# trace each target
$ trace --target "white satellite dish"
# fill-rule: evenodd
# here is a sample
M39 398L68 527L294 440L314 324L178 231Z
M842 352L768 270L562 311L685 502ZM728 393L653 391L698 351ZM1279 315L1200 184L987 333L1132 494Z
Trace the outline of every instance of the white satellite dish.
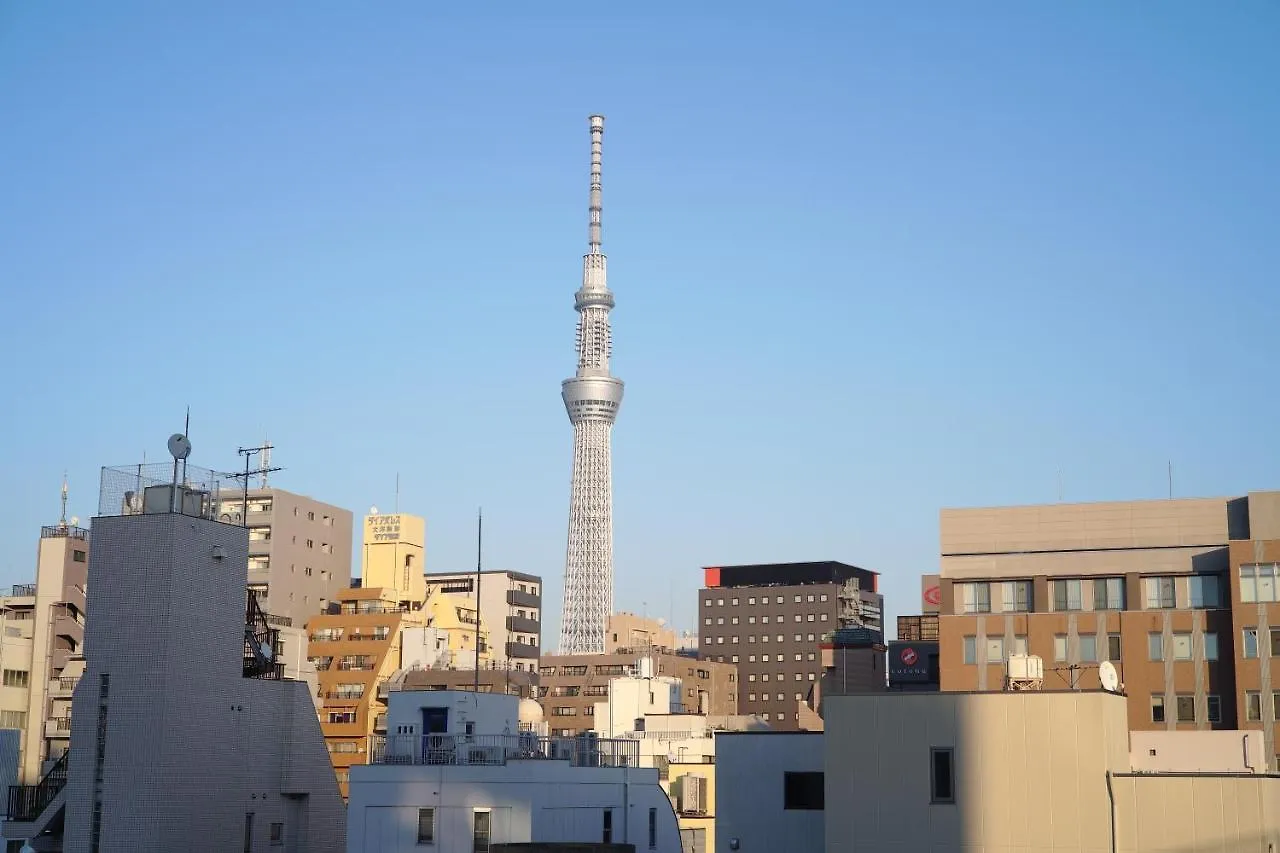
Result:
M1113 693L1118 692L1119 684L1118 674L1114 664L1109 661L1103 661L1099 667L1099 675L1102 688L1107 691Z
M182 434L173 434L168 441L168 449L171 455L177 460L183 460L187 458L191 451L191 444L188 438Z
M376 505L370 507L369 514L372 515L378 515L378 508Z
M74 527L74 526L78 525L79 520L78 516L72 516L69 522L70 525Z

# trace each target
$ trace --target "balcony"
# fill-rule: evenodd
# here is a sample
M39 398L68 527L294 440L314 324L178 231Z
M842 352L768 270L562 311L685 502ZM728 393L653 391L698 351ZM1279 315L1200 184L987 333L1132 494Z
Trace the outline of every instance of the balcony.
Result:
M57 699L67 699L71 697L79 678L73 677L63 677L50 680L48 690L50 698Z
M20 584L12 586L9 595L13 597L34 597L36 593L36 584L33 583L29 584Z
M505 646L506 656L510 658L538 659L540 652L537 646L524 643L508 642Z
M527 608L541 608L541 600L539 596L529 593L516 590L508 590L507 595L507 601L508 605Z
M364 693L354 693L342 691L335 692L333 691L323 692L322 697L326 700L341 702L348 702L359 703L364 697Z
M46 720L45 725L45 736L51 738L69 738L71 729L71 717L59 717Z
M376 715L374 725L374 730L376 733L385 734L387 721L387 715L384 713Z
M566 760L574 767L634 767L638 766L639 742L631 739L606 739L589 736L569 737L542 737L531 733L493 735L467 735L455 734L374 736L370 739L369 754L371 764L410 765L501 766L513 761L540 760Z
M506 629L510 631L526 634L540 634L540 622L526 617L514 616L508 616L506 619Z

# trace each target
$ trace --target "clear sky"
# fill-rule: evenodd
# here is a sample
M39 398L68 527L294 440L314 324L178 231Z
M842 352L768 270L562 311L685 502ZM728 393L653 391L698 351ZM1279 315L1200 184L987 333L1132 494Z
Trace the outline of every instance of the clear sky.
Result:
M547 648L556 643L572 441L558 386L574 369L572 300L587 239L588 114L605 113L604 244L616 297L614 372L628 383L614 442L617 606L693 624L701 565L836 558L883 572L889 615L919 611L919 574L936 569L939 507L1052 501L1087 500L1165 497L1169 459L1178 496L1280 488L1280 293L1280 5L1271 2L811 4L650 4L626 13L600 3L307 2L192 4L114 2L0 4L0 441L0 584L30 579L39 524L57 521L59 480L70 472L73 514L94 515L99 466L165 458L165 440L191 405L193 464L234 468L237 446L273 440L278 484L361 512L392 507L398 471L401 509L427 516L429 569L474 566L474 512L485 506L485 565L540 573L547 582Z

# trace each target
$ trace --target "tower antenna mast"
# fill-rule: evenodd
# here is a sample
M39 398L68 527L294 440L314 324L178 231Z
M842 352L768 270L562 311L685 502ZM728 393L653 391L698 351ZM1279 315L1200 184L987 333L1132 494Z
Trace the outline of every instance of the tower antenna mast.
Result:
M264 453L268 454L268 460L271 447L270 443L255 447L242 447L237 450L238 454L244 457L244 468L243 472L226 473L228 477L240 480L242 484L242 496L241 519L243 528L248 526L248 495L251 478L255 476L260 476L265 487L266 478L268 474L283 470L281 467L270 467L266 465L266 458L256 469L251 466L253 457Z

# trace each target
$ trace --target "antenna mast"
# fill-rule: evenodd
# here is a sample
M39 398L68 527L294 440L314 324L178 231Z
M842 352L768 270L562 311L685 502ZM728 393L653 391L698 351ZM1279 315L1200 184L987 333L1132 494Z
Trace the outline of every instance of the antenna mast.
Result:
M271 453L273 446L270 441L264 439L261 455L260 488L264 489L268 489L268 476L271 471L278 470L270 468L271 457Z
M475 586L476 598L475 646L474 677L473 692L479 694L480 653L481 608L480 603L481 570L482 564L482 508L479 508L477 518L477 549L476 582Z
M61 489L61 514L59 523L59 527L63 529L67 528L67 517L66 513L69 489L68 486L67 474L64 470L64 476Z
M272 445L267 444L262 446L246 448L242 447L238 449L238 454L245 458L243 473L227 473L228 477L242 481L242 492L243 502L241 510L242 527L247 527L248 511L248 493L250 486L250 481L253 476L259 476L263 478L262 482L265 484L267 474L284 469L277 467L268 467L265 463L269 460L269 456L264 458L262 464L256 469L251 469L251 461L254 456L265 453L269 454Z

